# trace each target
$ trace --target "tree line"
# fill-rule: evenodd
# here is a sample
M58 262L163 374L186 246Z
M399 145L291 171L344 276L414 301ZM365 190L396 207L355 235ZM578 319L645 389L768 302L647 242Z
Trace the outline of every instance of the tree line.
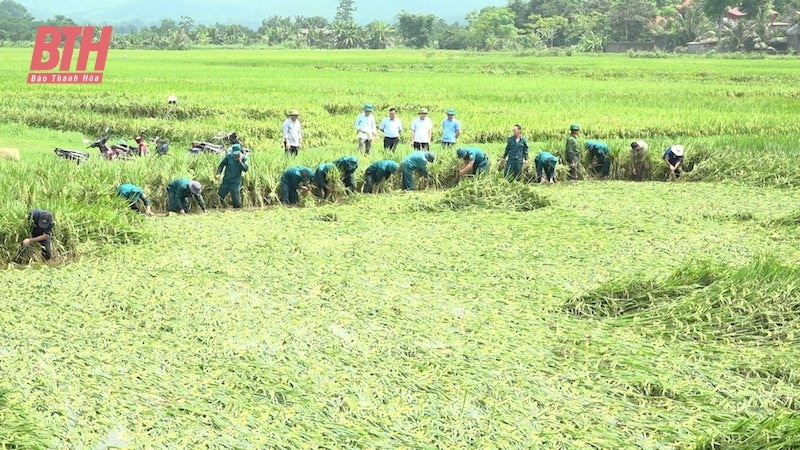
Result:
M685 0L677 5L669 0L509 0L505 7L485 7L466 14L466 24L448 22L431 14L419 14L403 11L389 21L377 20L365 25L358 25L353 18L356 8L354 0L340 0L333 20L318 16L273 16L263 19L257 29L238 24L198 24L192 17L182 16L178 20L164 19L157 25L135 28L116 27L112 45L116 48L143 48L181 50L199 46L269 46L291 48L347 49L352 48L382 49L396 47L483 51L568 48L578 51L601 51L607 42L655 42L660 49L671 50L702 39L718 39L721 49L734 51L763 50L782 43L779 34L771 24L776 20L797 21L800 17L800 0ZM1 0L0 5L0 42L31 42L39 25L75 25L74 20L62 15L40 22L36 21L23 6L11 0ZM726 10L735 6L746 15L742 20L725 21Z

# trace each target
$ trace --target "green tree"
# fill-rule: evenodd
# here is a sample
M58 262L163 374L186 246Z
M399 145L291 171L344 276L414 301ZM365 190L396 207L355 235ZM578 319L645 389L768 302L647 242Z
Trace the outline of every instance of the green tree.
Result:
M462 50L470 48L472 45L472 37L469 28L458 23L453 23L449 25L443 23L439 26L437 26L437 36L438 48L449 50Z
M394 36L396 30L388 24L379 20L370 23L365 27L366 44L371 49L384 49L392 45Z
M429 46L432 43L438 21L435 15L430 14L426 15L412 14L402 10L396 17L396 29L404 44L409 47L416 48L421 48Z
M553 47L556 36L563 32L570 22L564 17L560 16L544 17L537 15L533 15L529 18L529 22L525 27L528 31L536 34L543 42L547 43L549 47Z
M722 30L722 20L727 8L735 1L733 0L703 0L703 11L708 18L718 24L718 30Z
M478 50L497 50L513 48L518 44L518 35L514 20L514 13L509 9L505 7L486 7L477 12L473 12L467 15L467 20L470 26L471 32L474 37L474 41Z
M648 23L655 17L655 4L650 0L615 0L609 12L609 19L612 30L610 38L617 41L630 42L638 42L648 38L650 34L647 27Z
M590 13L571 16L570 25L567 30L567 38L579 51L594 52L602 51L604 45L608 38L609 33L608 28L608 19L605 14L598 12L592 12Z
M33 40L36 32L36 27L33 16L30 15L24 6L11 0L0 1L0 40L22 41Z
M354 0L339 0L334 19L334 22L350 23L354 23L354 14L356 10L355 4Z
M363 42L363 36L362 29L353 22L334 22L332 29L333 47L340 49L344 49L357 48L361 46Z

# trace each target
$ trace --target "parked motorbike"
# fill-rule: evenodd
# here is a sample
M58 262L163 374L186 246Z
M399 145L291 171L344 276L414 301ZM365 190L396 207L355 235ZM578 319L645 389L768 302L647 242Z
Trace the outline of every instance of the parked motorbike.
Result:
M236 132L234 131L227 133L219 131L207 141L193 141L189 150L191 154L210 153L220 155L224 155L230 151L230 147L234 144L238 144L243 145ZM249 153L250 149L242 147L242 151L245 153Z
M89 159L90 155L89 153L77 150L67 149L56 147L54 150L55 154L59 157L74 161L79 164Z

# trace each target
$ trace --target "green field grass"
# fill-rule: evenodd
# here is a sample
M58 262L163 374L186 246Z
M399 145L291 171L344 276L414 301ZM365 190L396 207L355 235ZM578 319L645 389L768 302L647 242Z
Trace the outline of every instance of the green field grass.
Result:
M0 49L0 147L21 148L22 161L0 161L0 261L12 260L26 231L25 212L38 205L55 211L57 264L9 265L0 275L0 448L339 448L788 449L800 445L798 355L800 265L800 171L794 162L800 129L795 118L800 100L796 59L628 58L621 56L520 57L510 54L216 50L180 52L112 51L101 86L25 86L30 49ZM418 105L437 111L456 106L466 131L462 142L484 146L495 163L513 123L522 123L534 147L563 151L563 132L570 122L581 122L585 138L607 139L617 154L613 180L512 187L495 176L453 187L456 158L438 149L433 179L422 192L398 193L396 180L387 194L340 197L333 203L308 201L305 208L276 208L273 194L281 169L296 162L311 166L356 151L351 122L367 100L380 108L399 106L407 124ZM234 128L255 151L244 185L245 211L218 210L211 175L218 159L185 157L188 141ZM80 167L54 158L53 146L78 148L107 125L120 138L145 128L171 139L173 157L107 162L95 158ZM211 214L146 218L132 214L113 194L116 185L129 180L145 187L162 213L164 183L184 174L203 180ZM284 110L301 108L308 139L297 160L284 159L278 137ZM650 142L653 182L625 182L627 144L641 137ZM667 184L659 153L675 142L687 145L687 172L680 182ZM394 155L361 156L357 181L369 161L385 156L401 159L411 148ZM182 100L177 110L168 110L165 99L173 92Z

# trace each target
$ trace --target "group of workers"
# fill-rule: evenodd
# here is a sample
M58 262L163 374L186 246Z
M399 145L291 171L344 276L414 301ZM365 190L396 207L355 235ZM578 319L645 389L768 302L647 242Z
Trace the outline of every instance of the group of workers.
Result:
M333 192L330 175L332 169L336 168L346 189L356 191L354 175L358 167L357 157L345 156L332 161L320 164L316 169L298 165L287 168L280 178L280 200L285 206L299 203L299 191L312 191L324 198ZM429 177L428 165L435 161L435 155L430 150L430 126L426 125L427 140L414 134L413 151L399 164L393 160L383 159L370 164L365 170L363 192L372 193L376 185L384 182L401 169L402 185L405 190L413 190L415 172L425 178ZM237 140L216 168L215 179L221 179L218 194L223 206L229 194L233 208L241 208L241 186L243 174L249 170L248 157ZM528 164L529 147L520 125L514 125L499 163L505 177L511 180L521 179L524 169ZM193 197L203 212L207 212L200 181L180 177L166 186L168 212L184 214L190 210L189 199ZM22 240L23 248L35 242L41 243L44 260L52 258L51 237L55 222L52 212L34 208L28 216L31 226L31 237ZM458 176L483 174L489 170L489 158L482 149L475 147L461 147L456 150L456 157L465 163L458 170ZM611 159L609 146L603 142L588 139L584 144L592 168L604 179L610 175ZM132 210L153 216L151 203L142 188L126 182L117 188L117 195L125 200ZM566 142L566 158L569 169L569 180L577 180L581 158L577 140L581 130L579 124L572 124ZM558 157L547 151L540 151L534 159L537 182L554 184ZM640 181L646 179L648 170L647 143L640 140L631 143L631 155L632 179ZM374 117L370 119L373 107L368 103L356 121L360 150L368 154L371 147L370 136L374 136ZM684 146L672 145L662 154L672 176L679 177L684 156ZM381 125L381 130L394 130L398 136L388 136L384 141L384 149L395 151L402 124L392 124L396 118L393 107ZM443 148L450 148L454 146L461 129L457 123L444 125ZM296 155L301 142L284 137L287 154ZM445 122L454 120L455 110L449 108ZM292 109L288 122L296 121L297 111ZM299 133L300 125L289 123L290 133L294 125ZM420 120L424 116L428 110L420 109ZM412 131L419 127L412 122ZM287 124L283 124L285 136Z

